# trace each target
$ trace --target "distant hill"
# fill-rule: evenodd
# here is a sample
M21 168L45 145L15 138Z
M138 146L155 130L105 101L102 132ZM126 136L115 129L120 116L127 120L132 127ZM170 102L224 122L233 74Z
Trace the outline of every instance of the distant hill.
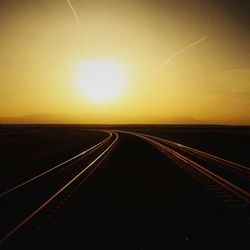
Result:
M107 123L112 124L116 124L118 120L119 123L130 124L141 124L146 123L143 121L151 121L147 124L185 124L183 125L192 124L225 124L250 125L250 119L242 120L241 118L233 123L229 121L218 121L212 122L201 120L196 119L191 117L182 116L170 117L148 116L133 115L129 116L125 116L121 115L113 116L105 114L95 115L82 115L60 114L52 114L42 113L40 114L32 114L24 116L16 117L0 117L0 124L103 124ZM127 122L119 122L121 121L129 121Z
M45 114L33 114L24 116L16 117L0 117L0 124L47 124L76 123L81 123L81 120L84 121L83 117L73 115L55 114L47 114L43 113Z
M0 124L69 124L100 123L105 123L105 121L112 121L114 117L103 114L100 114L100 116L82 115L57 114L49 114L44 113L40 114L33 114L24 116L16 117L0 117ZM115 117L115 119L119 118L119 120L135 120L135 123L141 123L141 120L148 120L152 121L156 123L165 124L203 124L207 123L190 117L177 117L165 118L154 116L143 117L137 116L128 117L118 116L120 117Z
M208 122L199 120L197 119L195 119L191 117L177 116L179 117L176 117L166 118L164 123L171 124L208 124Z

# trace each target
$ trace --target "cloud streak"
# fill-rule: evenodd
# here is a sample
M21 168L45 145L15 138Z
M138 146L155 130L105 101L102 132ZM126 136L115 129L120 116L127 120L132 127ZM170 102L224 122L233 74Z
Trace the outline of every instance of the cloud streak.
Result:
M190 44L183 48L184 49L179 50L173 54L157 67L148 73L142 75L136 78L136 80L142 79L148 76L149 75L156 73L161 70L163 69L174 60L177 56L194 47L198 45L204 41L208 38L208 35L207 35Z
M67 0L68 5L72 12L74 16L76 23L79 24L79 18L75 9L71 2L71 0Z
M158 72L159 71L165 67L170 63L171 63L174 58L188 50L198 45L207 39L208 35L205 36L198 40L194 42L180 50L176 52L172 55L159 66L154 70L154 72Z

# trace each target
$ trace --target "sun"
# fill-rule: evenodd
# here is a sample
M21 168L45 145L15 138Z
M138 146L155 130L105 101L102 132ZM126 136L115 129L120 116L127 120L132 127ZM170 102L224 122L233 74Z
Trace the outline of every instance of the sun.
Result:
M103 60L91 60L87 61L83 61L77 64L76 71L76 81L81 93L89 99L94 101L101 102L105 102L110 101L116 99L121 95L124 88L127 82L124 71L124 66L121 64L116 62Z

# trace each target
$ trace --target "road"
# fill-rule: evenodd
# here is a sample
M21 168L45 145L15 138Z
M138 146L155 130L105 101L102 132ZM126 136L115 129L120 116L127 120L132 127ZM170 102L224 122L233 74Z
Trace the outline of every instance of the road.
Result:
M191 176L167 156L143 139L130 134L119 133L119 139L116 145L94 169L67 192L62 195L35 216L32 221L10 236L1 246L8 248L19 247L26 249L150 249L196 249L216 247L233 247L237 249L249 249L249 224L235 210L222 201L208 188ZM111 144L110 143L101 150L107 149Z

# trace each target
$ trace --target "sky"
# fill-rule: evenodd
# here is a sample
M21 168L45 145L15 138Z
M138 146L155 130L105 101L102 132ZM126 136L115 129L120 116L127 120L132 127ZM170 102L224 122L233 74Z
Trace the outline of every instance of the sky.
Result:
M61 117L65 123L168 123L172 121L225 124L250 124L250 2L246 0L231 1L227 0L175 0L129 0L125 1L113 0L73 0L69 1L59 0L41 0L37 1L27 0L0 0L0 85L1 89L0 108L0 118L37 116L43 114L45 124L48 116ZM95 101L86 97L76 81L76 70L80 63L91 61L112 62L123 66L124 75L127 80L118 97L104 102Z

